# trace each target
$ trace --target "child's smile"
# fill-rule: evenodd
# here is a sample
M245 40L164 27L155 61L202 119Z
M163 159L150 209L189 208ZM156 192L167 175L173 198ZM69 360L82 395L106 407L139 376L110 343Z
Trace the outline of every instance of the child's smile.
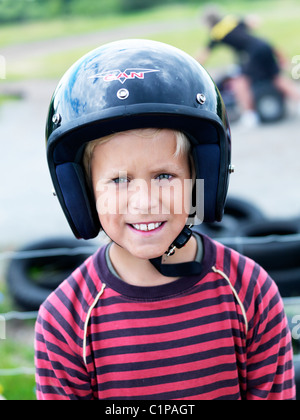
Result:
M151 232L155 231L160 228L163 224L165 222L154 222L152 223L145 223L131 224L130 226L136 230L142 232L146 233L147 232Z
M145 130L134 130L117 134L108 141L95 147L91 166L93 183L98 212L101 224L104 230L113 241L133 256L142 259L150 259L163 255L184 227L189 214L192 183L188 155L182 152L175 156L176 146L176 140L175 133L171 130L143 129Z

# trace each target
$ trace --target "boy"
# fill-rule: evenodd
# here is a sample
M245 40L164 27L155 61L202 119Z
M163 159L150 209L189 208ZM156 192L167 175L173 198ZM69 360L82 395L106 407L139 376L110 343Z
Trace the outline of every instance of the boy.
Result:
M84 57L72 67L59 84L50 107L47 131L47 149L49 166L57 196L74 233L79 238L89 239L98 235L101 228L112 241L101 248L70 276L42 305L36 325L36 343L37 395L39 399L275 399L295 399L291 339L280 296L274 283L263 270L252 261L190 229L190 224L221 219L227 192L229 173L233 170L230 161L230 132L222 99L210 77L194 59L176 48L152 41L126 40L105 45Z

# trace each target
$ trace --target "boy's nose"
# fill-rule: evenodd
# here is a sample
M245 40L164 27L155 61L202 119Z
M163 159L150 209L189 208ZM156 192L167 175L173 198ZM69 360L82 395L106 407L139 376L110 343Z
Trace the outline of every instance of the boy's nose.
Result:
M152 185L149 185L145 180L141 179L137 179L130 183L128 198L128 210L130 214L159 214L159 189Z

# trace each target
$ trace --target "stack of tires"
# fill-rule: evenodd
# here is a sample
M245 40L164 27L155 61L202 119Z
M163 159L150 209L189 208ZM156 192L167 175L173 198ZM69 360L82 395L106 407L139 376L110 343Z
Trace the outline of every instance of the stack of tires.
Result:
M16 304L22 309L28 311L37 311L40 306L53 291L87 258L93 253L96 249L87 242L79 241L74 238L60 237L52 238L35 241L25 246L15 253L9 264L6 277L9 291Z
M290 220L270 220L253 204L241 199L229 197L226 204L224 217L222 222L212 224L206 223L193 227L196 231L206 234L256 261L260 265L265 268L277 284L284 301L291 330L296 328L300 334L300 327L292 324L298 316L300 325L300 219ZM26 246L16 253L10 262L7 273L8 288L16 303L25 310L35 311L54 289L67 277L89 256L96 250L96 246L88 242L81 241L71 238L54 238L35 242ZM297 399L300 399L300 338L294 333L293 342L295 353L299 353L295 358L296 377L298 388Z
M254 205L244 200L233 198L229 198L226 205L223 221L219 223L205 224L205 223L195 227L196 231L204 233L254 260L266 270L276 282L279 288L282 297L289 297L300 296L300 219L284 220L270 220Z

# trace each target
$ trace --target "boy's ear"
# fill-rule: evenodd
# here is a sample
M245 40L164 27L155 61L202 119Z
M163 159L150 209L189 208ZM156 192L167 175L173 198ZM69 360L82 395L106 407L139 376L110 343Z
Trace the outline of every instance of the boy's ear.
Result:
M56 175L60 191L56 191L66 217L73 232L77 238L90 239L95 237L98 235L100 228L100 224L99 219L94 202L94 198L90 196L89 189L86 182L84 171L81 165L73 162L69 162L58 165L56 168Z
M221 205L218 200L219 192L220 160L221 155L219 145L217 144L200 144L193 148L193 155L197 179L204 179L204 222L213 222L217 220L219 211ZM195 191L196 195L197 191Z

